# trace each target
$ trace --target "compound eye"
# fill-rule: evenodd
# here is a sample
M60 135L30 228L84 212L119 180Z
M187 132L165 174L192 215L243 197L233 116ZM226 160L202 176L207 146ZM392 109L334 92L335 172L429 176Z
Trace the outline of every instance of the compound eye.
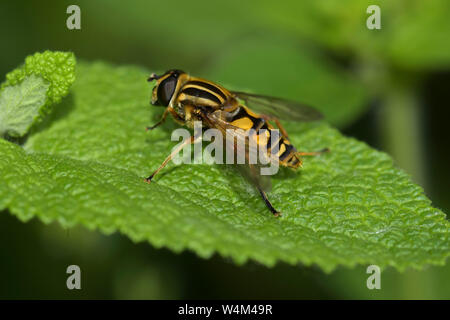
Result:
M158 91L158 98L163 105L168 105L171 99L176 87L177 80L176 78L171 76L164 80L160 85Z

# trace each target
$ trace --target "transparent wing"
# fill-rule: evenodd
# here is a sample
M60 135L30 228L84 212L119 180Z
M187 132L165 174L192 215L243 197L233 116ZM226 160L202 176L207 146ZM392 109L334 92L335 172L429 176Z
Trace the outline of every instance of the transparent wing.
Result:
M307 105L301 103L280 98L266 96L241 92L232 92L236 97L244 101L247 107L262 114L280 119L292 121L315 121L323 118L322 114L317 110Z
M271 183L270 176L265 176L260 174L260 165L252 165L245 164L241 165L236 165L237 168L240 173L246 180L259 189L268 192L271 190Z
M261 175L261 167L263 166L259 161L262 155L258 155L257 143L249 143L250 137L240 128L232 125L221 118L220 111L218 111L206 115L207 119L206 120L212 125L210 126L221 131L225 143L226 153L230 152L235 155L234 162L238 170L244 177L248 181L254 185L259 189L266 191L270 191L271 185L270 176L265 175ZM266 156L265 163L279 159L270 159L268 154L263 156ZM245 163L239 164L238 160L240 156L245 159ZM256 163L250 164L250 158L257 160Z

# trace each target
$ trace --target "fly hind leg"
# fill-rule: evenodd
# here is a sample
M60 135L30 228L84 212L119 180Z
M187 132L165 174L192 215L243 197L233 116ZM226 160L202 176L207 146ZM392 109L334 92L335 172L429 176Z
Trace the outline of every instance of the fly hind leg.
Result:
M320 155L324 153L330 152L330 150L329 148L325 148L323 149L318 151L312 152L303 152L297 151L294 155L294 156L297 160L297 165L293 168L302 167L303 162L301 158L303 156L316 156Z
M251 164L250 163L248 167L249 169L249 174L248 176L246 175L254 185L255 185L259 192L264 202L267 207L275 217L277 217L281 216L281 213L273 207L266 194L261 183L261 177L255 166Z
M324 148L324 149L314 152L296 152L296 155L299 156L316 156L321 155L321 154L330 152L330 149L328 148Z
M280 131L283 138L289 140L289 138L287 132L281 124L278 118L271 116L265 115L260 116L266 121L273 121L276 125Z
M265 192L259 187L258 186L258 190L265 203L265 204L275 217L277 217L281 216L281 213L275 209L269 200Z

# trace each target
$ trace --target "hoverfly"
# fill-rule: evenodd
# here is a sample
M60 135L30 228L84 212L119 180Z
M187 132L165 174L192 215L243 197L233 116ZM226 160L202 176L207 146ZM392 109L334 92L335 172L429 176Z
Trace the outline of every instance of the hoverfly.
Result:
M146 129L152 130L164 122L168 114L171 114L175 121L192 128L194 121L201 121L204 127L219 129L223 134L228 129L258 130L263 129L270 138L273 132L274 128L269 121L273 121L281 133L276 140L278 153L275 155L282 166L295 169L302 165L301 156L316 155L327 152L327 148L317 152L300 152L290 143L287 132L278 120L283 119L294 121L312 121L321 119L322 115L316 110L308 106L299 103L278 98L239 92L230 91L215 83L201 78L193 77L180 70L170 70L160 76L153 73L148 79L149 82L157 80L152 92L151 104L166 107L161 119L154 125ZM249 165L246 171L258 190L269 210L276 216L280 215L268 199L263 187L262 179L253 166ZM195 137L193 136L177 147L145 181L150 182L159 171L187 144L195 143ZM272 143L272 139L257 139L268 144ZM269 145L267 150L271 150L273 146Z

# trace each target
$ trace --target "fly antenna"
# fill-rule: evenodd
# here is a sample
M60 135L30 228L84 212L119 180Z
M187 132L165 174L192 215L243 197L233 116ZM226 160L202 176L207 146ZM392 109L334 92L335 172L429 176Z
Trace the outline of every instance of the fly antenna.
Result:
M160 78L160 76L158 76L154 73L153 72L147 80L149 82L154 81L152 80L156 80Z

